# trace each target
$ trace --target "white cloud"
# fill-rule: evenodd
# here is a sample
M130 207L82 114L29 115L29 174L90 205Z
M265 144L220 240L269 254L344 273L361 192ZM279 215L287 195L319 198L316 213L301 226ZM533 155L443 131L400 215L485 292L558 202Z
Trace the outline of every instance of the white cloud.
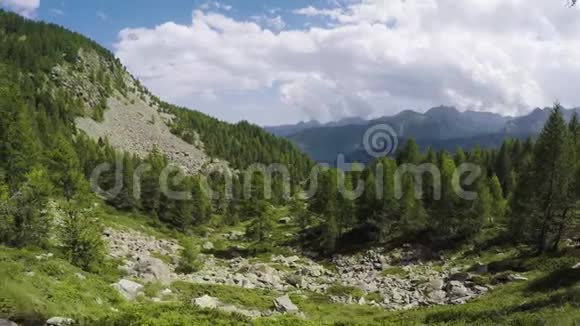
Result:
M37 10L40 6L40 0L0 0L0 7L4 7L16 12L26 17L31 18L35 16Z
M241 101L252 103L255 92L268 92L278 102L274 108L269 101L255 101L269 104L256 110L255 121L274 120L289 116L284 110L293 112L293 117L326 119L336 119L351 115L378 115L391 114L403 109L424 109L441 104L457 105L461 108L516 114L560 100L564 105L580 105L580 94L575 87L580 73L580 26L579 11L556 1L534 0L358 0L339 7L297 9L295 13L306 17L323 16L333 24L323 28L285 29L277 28L266 21L252 22L237 20L221 14L195 11L191 24L183 25L170 22L151 28L126 29L120 32L116 52L129 69L148 86L165 98L195 107L211 94L212 101L224 107L235 106ZM232 110L228 118L237 120L242 114ZM233 94L237 95L232 103L225 103Z

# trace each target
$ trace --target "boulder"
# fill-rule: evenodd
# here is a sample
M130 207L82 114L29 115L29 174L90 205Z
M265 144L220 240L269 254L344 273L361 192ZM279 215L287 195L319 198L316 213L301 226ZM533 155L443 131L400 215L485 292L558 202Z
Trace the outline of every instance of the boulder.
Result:
M205 250L213 250L214 248L214 246L212 242L208 241L207 240L204 244L203 242L202 249Z
M10 320L6 319L0 319L0 326L19 326L16 323Z
M140 284L129 280L123 279L118 282L114 284L112 284L113 289L114 288L127 299L130 300L134 300L142 289L143 289L143 285Z
M467 288L461 282L457 281L450 281L447 286L447 291L448 295L451 299L455 299L462 298L469 296L469 292Z
M61 317L52 317L46 321L46 325L49 326L72 326L75 322L75 320L69 318Z
M446 292L445 292L441 290L436 290L427 294L427 301L432 304L434 304L441 305L445 303L446 297Z
M277 311L281 312L290 313L298 313L299 311L298 307L293 303L292 302L287 294L286 295L279 297L274 300L274 304Z
M450 275L449 278L450 281L455 281L464 282L470 278L470 277L469 273L463 272L459 272Z
M219 305L220 307L221 303L218 298L212 297L208 295L203 296L192 300L192 304L193 304L201 308L208 309L216 309Z
M167 264L159 259L145 255L138 257L138 258L130 273L142 279L146 282L158 282L164 285L168 285L171 284L171 272Z

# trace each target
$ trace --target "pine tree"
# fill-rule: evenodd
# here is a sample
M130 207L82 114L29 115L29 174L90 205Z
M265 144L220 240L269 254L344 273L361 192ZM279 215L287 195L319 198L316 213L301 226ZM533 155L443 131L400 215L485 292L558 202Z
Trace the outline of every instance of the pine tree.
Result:
M73 199L74 195L88 193L89 189L88 183L86 181L80 171L82 171L75 151L70 142L61 134L56 136L55 144L49 154L49 159L48 166L51 173L52 182L55 186L67 200Z
M574 203L570 198L570 191L575 170L574 170L572 138L568 126L563 118L560 105L556 105L537 141L534 149L532 162L528 173L522 177L512 205L512 211L514 222L511 223L513 231L517 232L536 245L538 252L543 253L550 249L556 249L561 235L565 233L566 223L573 211L572 207ZM522 227L517 225L521 223Z
M102 238L102 227L93 208L87 208L86 198L75 197L77 198L61 203L61 208L64 214L60 227L59 238L63 253L70 263L87 271L91 271L98 267L105 257L105 247Z
M427 229L427 213L423 207L422 201L416 196L414 180L411 175L405 175L403 182L403 196L401 200L401 209L399 225L400 225L400 230L402 234L408 237L413 237Z
M36 168L26 175L26 181L20 189L6 202L2 224L8 229L9 233L3 236L4 242L17 247L30 246L46 247L48 244L48 235L52 225L52 219L49 214L48 209L48 205L50 197L53 192L52 185L48 177L47 170Z
M267 241L274 226L273 221L271 220L268 208L268 204L263 200L258 200L256 206L258 210L253 221L249 225L246 231L246 235L251 239L258 242L258 243L263 244Z
M492 213L491 215L492 219L490 223L498 222L503 223L505 218L507 202L504 197L501 185L498 177L494 175L489 181L489 189L492 199Z

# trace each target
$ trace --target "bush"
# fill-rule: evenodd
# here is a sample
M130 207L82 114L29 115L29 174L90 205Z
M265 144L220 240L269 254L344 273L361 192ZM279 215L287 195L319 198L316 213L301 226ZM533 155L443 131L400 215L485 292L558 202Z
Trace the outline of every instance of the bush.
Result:
M176 270L177 273L190 274L195 272L202 268L197 256L199 254L189 239L188 241L184 241L180 256L180 260Z

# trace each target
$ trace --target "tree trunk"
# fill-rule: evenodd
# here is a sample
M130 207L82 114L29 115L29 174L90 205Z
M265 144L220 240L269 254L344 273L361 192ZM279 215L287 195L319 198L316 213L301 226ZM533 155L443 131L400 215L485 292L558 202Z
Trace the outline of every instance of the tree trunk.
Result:
M551 251L556 252L559 248L559 244L565 228L568 221L568 218L569 208L566 208L563 213L562 215L562 219L559 226L557 234L552 246Z

